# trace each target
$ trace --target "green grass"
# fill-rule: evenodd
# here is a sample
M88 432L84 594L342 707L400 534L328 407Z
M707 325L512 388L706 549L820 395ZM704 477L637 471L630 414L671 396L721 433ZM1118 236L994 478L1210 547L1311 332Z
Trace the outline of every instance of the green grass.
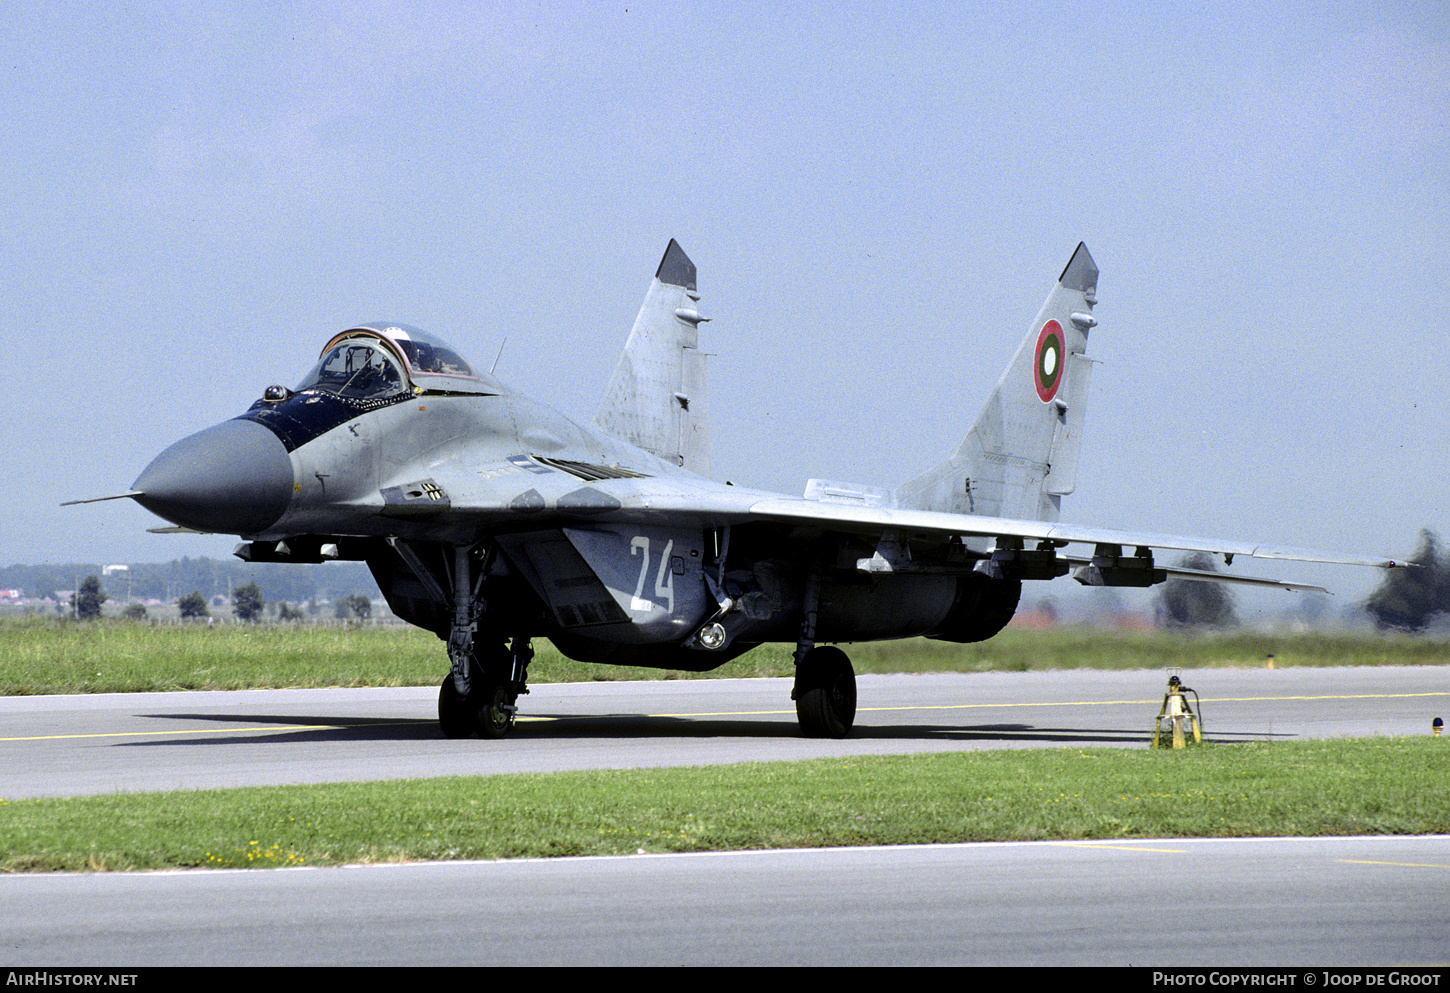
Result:
M236 789L0 802L0 871L111 870L344 864L443 859L481 859L948 842L1300 835L1450 833L1450 796L1445 789L1450 741L1428 737L1210 745L1178 751L1069 748L840 759L695 768L579 772Z
M1450 791L1445 790L1449 742L1430 738L1201 746L1182 751L1063 748L708 767L314 785L0 802L0 871L111 870L241 866L326 865L363 862L971 841L1450 832ZM0 694L20 694L288 687L436 685L447 667L442 643L417 629L261 626L173 627L110 621L91 623L32 619L0 622ZM987 643L963 646L921 639L850 647L858 672L1261 666L1272 652L1278 666L1447 664L1450 646L1431 639L1361 635L1178 634L1063 628L1045 631L1007 631ZM535 682L702 676L571 662L540 640L529 677ZM791 675L789 645L760 648L706 676Z
M157 626L109 620L89 623L33 618L0 622L0 695L292 687L435 685L448 667L444 646L434 635L410 627L215 626ZM1011 629L982 644L962 645L920 639L848 646L857 672L1036 670L1089 667L1128 669L1165 667L1261 666L1272 652L1279 667L1450 663L1450 644L1432 639L1344 634L1223 634L1198 636L1160 632L1116 631L1069 627L1039 631ZM534 682L792 675L791 645L764 645L708 674L663 673L659 670L577 663L565 658L541 639L529 678Z

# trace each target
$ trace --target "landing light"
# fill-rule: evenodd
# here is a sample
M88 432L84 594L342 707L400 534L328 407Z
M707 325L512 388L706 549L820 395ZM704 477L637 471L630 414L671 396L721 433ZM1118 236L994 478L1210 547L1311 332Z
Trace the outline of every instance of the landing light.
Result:
M697 638L700 645L704 648L710 650L719 650L726 642L726 632L723 626L717 622L712 622L705 625L698 633Z

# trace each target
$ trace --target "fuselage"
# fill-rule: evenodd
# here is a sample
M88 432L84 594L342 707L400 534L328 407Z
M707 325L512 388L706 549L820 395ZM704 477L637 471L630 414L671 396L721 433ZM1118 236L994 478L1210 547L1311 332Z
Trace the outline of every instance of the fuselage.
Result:
M388 362L391 379L377 376L373 389L313 374L293 391L273 386L243 414L177 442L157 457L132 486L141 505L183 527L271 541L299 534L397 536L402 518L405 536L450 538L446 525L437 535L427 522L454 506L471 507L469 527L485 523L492 507L500 520L545 509L577 488L544 468L550 461L596 467L608 479L692 475L640 449L578 424L549 407L525 397L485 373L430 375L407 365L384 333L358 328L330 341L327 352L371 349L367 362ZM533 480L537 498L524 498L498 480L531 473L551 477ZM409 501L403 490L435 476L447 478L450 490L427 489L424 503Z
M716 483L536 402L469 366L440 340L401 325L384 324L345 332L329 341L317 366L294 391L273 386L243 414L182 440L158 456L133 485L138 502L184 528L243 536L238 555L260 561L366 560L395 613L446 638L462 622L459 603L499 636L547 636L574 658L670 668L710 669L762 641L797 641L806 622L820 641L871 640L921 634L955 638L983 609L969 563L886 575L863 573L856 563L876 551L872 540L753 518L751 506L779 496ZM443 373L425 365L435 353L451 356ZM459 549L471 557L464 589L460 585Z

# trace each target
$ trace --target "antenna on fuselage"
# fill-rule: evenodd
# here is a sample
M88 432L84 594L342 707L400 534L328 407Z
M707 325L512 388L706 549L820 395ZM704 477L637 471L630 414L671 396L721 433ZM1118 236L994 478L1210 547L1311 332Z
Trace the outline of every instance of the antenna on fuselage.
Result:
M507 342L507 336L504 336L494 362L489 371L490 376L494 375L497 366L502 354L504 348Z

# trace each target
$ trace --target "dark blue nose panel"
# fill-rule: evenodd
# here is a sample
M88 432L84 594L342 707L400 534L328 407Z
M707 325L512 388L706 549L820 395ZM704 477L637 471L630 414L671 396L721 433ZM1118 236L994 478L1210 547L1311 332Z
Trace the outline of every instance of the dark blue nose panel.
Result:
M133 485L138 503L152 512L179 525L199 531L243 535L262 533L279 519L286 510L294 491L293 468L286 448L273 431L253 421L233 419L189 436L166 449L147 467Z

